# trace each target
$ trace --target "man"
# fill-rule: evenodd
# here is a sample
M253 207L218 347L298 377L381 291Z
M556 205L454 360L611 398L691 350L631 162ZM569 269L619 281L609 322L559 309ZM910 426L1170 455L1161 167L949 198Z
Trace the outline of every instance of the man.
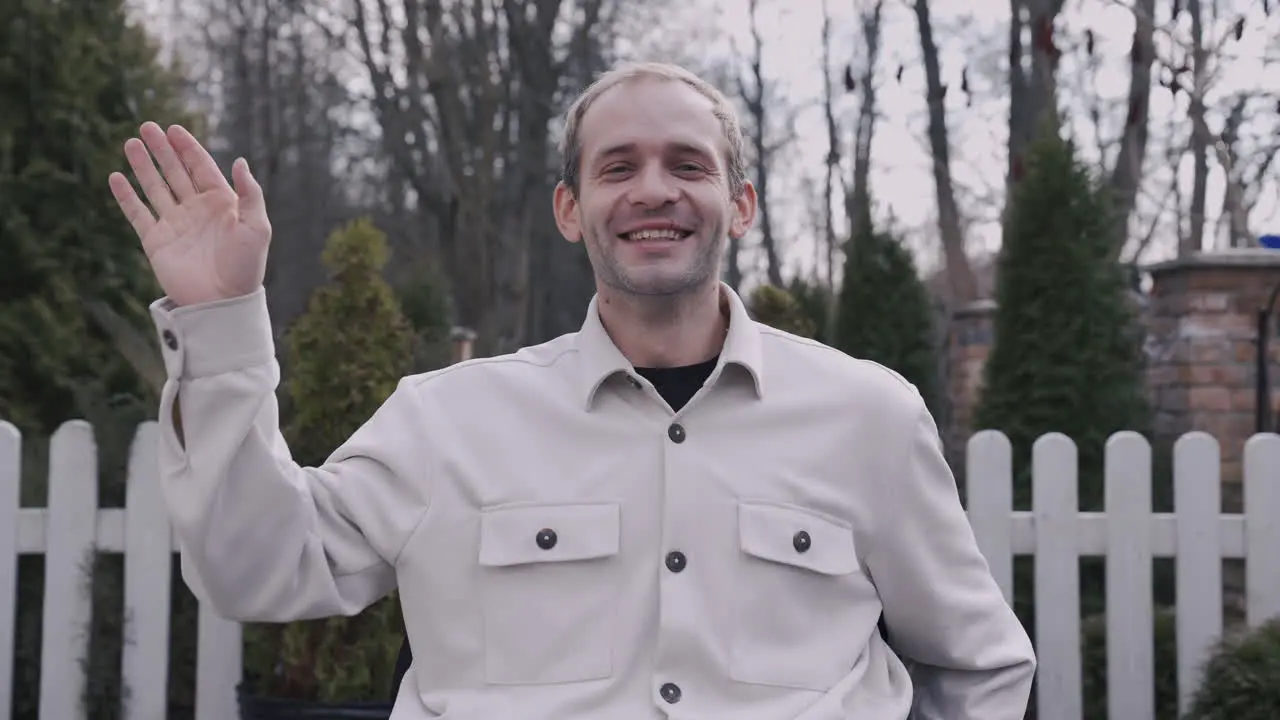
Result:
M243 160L232 165L233 189L186 130L146 125L124 148L152 209L119 173L109 183L145 248L166 296L152 307L169 374L161 404L161 467L186 579L200 598L229 619L279 621L358 612L398 586L414 657L396 698L393 720L733 718L737 720L903 720L912 709L928 720L1021 720L1035 667L1032 648L976 547L931 419L916 389L888 369L752 322L737 295L717 280L726 239L746 234L757 210L737 118L722 94L678 67L650 64L622 67L600 78L570 109L564 141L565 174L553 197L556 220L566 240L585 243L598 284L581 331L507 356L475 360L405 380L373 417L318 469L295 465L279 433L274 389L279 378L261 284L270 234L262 193ZM893 651L875 629L883 613ZM898 652L915 665L914 687Z

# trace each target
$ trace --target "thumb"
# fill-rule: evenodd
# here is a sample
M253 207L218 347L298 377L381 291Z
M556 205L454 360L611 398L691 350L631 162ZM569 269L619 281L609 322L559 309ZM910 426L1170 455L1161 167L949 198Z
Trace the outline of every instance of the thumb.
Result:
M262 188L250 171L246 160L241 156L235 160L232 167L232 178L235 191L239 198L239 215L241 221L250 223L259 222L265 223L266 217L266 206Z

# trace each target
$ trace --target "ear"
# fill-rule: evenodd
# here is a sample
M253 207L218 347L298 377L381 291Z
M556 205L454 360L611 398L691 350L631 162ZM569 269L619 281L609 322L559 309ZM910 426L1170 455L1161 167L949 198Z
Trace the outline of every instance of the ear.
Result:
M578 201L573 192L564 182L559 182L554 191L553 200L555 219L559 230L566 240L577 243L582 237L580 220L578 210Z
M757 192L753 185L750 181L746 181L740 194L733 202L733 216L730 223L729 234L735 238L743 238L754 223L758 204Z

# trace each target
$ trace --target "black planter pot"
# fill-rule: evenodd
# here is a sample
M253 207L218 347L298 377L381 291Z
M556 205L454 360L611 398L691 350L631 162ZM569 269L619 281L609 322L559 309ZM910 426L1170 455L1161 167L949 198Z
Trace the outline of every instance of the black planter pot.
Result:
M392 703L380 701L333 703L264 697L253 694L251 690L242 685L237 688L237 694L240 720L388 720L392 709Z

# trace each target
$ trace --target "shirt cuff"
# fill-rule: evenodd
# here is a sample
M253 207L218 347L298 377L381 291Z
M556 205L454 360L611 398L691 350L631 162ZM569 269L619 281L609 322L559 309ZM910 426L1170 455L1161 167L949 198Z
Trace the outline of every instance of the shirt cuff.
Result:
M265 297L265 288L259 287L255 292L234 298L187 306L176 306L168 296L151 303L150 311L158 336L168 379L185 379L205 377L246 369L273 361L275 357L274 339Z

